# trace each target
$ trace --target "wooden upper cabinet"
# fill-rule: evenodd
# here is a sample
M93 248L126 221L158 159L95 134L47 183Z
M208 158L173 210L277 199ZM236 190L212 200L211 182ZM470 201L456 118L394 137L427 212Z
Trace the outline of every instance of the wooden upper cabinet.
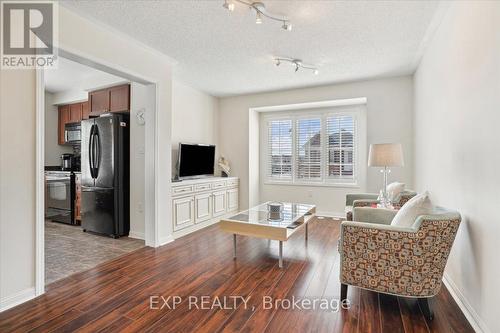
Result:
M70 106L68 105L62 105L64 106L59 106L58 111L58 144L62 145L65 144L65 124L71 122L70 119Z
M96 115L110 111L109 110L110 98L109 90L107 89L102 89L104 90L99 90L91 92L89 92L90 113Z
M69 107L70 117L69 122L80 122L82 118L82 103L75 103L77 104L73 104L69 105Z
M102 113L111 112L128 112L130 108L130 84L121 85L95 91L89 92L89 99L90 115L94 116L98 116Z
M130 84L125 84L127 85L123 85L110 88L110 105L109 112L122 112L129 111L130 105Z
M82 114L81 119L84 120L89 119L90 110L89 107L89 102L87 101L81 103L82 107L81 114Z

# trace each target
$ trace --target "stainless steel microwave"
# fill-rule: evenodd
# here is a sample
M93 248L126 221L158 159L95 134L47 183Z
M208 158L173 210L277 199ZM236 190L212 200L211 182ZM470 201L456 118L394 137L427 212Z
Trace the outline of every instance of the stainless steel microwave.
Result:
M80 123L66 123L65 126L64 138L65 144L76 145L76 144L80 144L81 140L81 127Z

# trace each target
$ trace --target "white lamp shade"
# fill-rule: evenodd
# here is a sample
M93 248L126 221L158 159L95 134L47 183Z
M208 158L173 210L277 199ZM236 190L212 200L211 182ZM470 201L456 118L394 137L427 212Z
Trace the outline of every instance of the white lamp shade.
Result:
M369 152L368 165L374 167L399 167L404 166L403 153L401 144L397 143L390 143L386 144L371 144Z

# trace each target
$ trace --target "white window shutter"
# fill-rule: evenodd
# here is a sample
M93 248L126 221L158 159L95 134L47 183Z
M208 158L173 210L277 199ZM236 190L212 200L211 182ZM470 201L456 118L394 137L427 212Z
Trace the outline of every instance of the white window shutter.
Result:
M350 115L335 115L327 117L326 129L328 141L327 149L328 153L327 170L326 174L328 179L345 182L351 182L355 181L356 156L356 122L354 116Z
M312 118L300 118L296 120L296 129L295 166L295 179L300 182L305 181L322 181L322 148L321 123L321 117L314 117Z
M272 120L268 122L268 154L267 167L268 177L270 180L287 181L292 181L292 166L293 162L292 151L292 141L293 136L292 129L292 119L281 119L279 120Z

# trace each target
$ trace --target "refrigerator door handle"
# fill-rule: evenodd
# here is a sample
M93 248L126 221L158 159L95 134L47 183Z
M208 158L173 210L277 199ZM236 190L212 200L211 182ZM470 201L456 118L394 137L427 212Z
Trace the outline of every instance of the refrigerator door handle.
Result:
M94 126L96 125L92 125L90 130L89 141L89 150L88 148L89 154L89 160L90 174L93 179L95 178L94 175L94 167L93 154L94 156L93 150L94 142L93 144Z
M97 125L96 124L95 137L95 161L94 159L95 165L95 171L96 179L98 175L101 162L101 146L99 130Z

